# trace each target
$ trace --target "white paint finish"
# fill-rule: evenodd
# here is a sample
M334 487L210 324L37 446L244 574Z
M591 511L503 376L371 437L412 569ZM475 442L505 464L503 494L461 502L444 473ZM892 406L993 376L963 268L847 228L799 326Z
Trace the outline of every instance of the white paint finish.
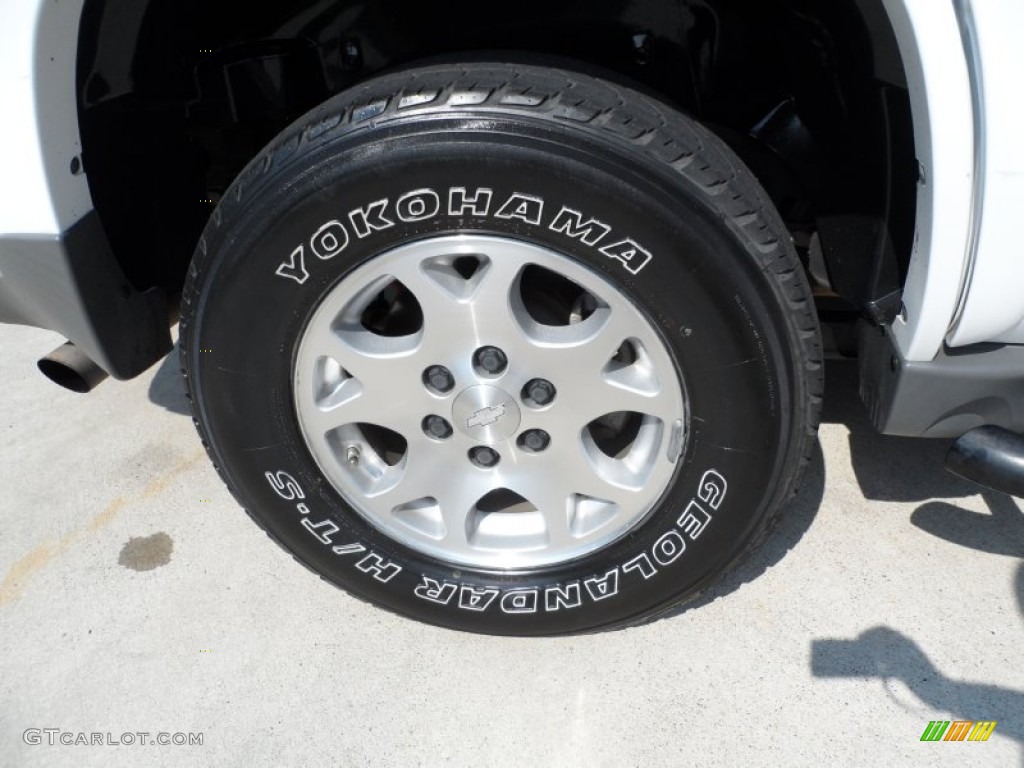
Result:
M1024 319L1018 325L1000 334L991 340L995 342L1001 343L1024 344ZM1018 285L1020 279L1018 275Z
M0 234L56 234L68 228L93 207L85 175L73 176L70 171L71 160L81 152L76 105L75 74L78 29L83 0L62 0L47 2L43 0L5 0L0 7L0 94L3 100L3 119L0 146Z
M894 335L904 356L910 361L931 361L942 345L955 312L964 273L972 197L974 132L970 85L961 37L952 4L933 0L884 0L904 59L913 113L916 154L924 169L924 183L918 187L917 227L904 298L907 319L894 322Z
M1024 104L1020 97L1021 78L1024 74L1024 50L1019 39L1024 26L1024 5L1018 0L986 0L972 3L985 98L986 159L983 189L984 203L975 263L962 313L948 340L952 347L996 339L1024 343L1024 261L1018 228L1024 215L1024 144L1021 140L1021 126L1024 121Z

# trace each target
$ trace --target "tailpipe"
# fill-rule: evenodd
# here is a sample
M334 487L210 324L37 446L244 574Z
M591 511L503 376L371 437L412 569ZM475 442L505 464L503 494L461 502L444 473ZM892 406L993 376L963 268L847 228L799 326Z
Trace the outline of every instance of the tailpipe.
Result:
M40 371L53 382L65 388L78 393L87 393L93 389L109 375L71 342L67 342L46 356L40 359L37 364Z
M946 457L946 468L954 474L1001 492L1024 498L1024 436L994 425L986 425L972 430L959 438L952 446Z

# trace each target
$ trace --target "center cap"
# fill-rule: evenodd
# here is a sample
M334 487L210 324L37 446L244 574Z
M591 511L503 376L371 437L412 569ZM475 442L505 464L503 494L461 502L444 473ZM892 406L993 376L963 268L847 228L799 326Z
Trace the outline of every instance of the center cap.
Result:
M494 444L510 440L517 432L521 419L520 410L514 398L500 388L484 385L478 385L466 389L455 399L452 409L453 423L457 429L475 441L486 444Z

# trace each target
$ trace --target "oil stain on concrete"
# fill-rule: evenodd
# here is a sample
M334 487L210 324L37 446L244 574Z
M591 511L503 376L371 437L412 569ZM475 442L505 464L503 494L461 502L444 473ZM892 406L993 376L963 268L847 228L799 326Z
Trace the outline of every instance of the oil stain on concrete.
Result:
M69 549L86 533L97 533L114 520L129 503L128 499L117 497L105 509L89 521L85 527L71 531L58 540L43 542L16 562L8 571L0 584L0 607L18 600L35 575L56 558ZM181 462L164 475L151 482L134 501L138 502L160 494L182 475L205 456L204 449L198 449L192 456ZM158 567L169 561L169 554L174 546L168 535L168 561L153 566Z
M149 536L145 537L131 537L121 550L118 560L120 565L138 572L149 571L168 564L173 550L173 539L162 531Z

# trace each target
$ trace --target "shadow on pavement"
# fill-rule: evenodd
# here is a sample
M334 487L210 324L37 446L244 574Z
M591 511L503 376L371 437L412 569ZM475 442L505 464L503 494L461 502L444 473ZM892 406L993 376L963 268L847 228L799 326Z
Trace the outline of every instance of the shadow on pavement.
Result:
M877 433L859 399L856 361L836 361L829 364L829 388L823 421L843 424L848 428L852 469L865 499L920 504L909 517L912 524L922 531L949 542L989 554L1024 558L1024 516L1016 499L960 479L944 470L944 458L952 440L888 437ZM901 680L925 705L964 720L997 720L996 732L1024 745L1024 692L988 684L967 682L949 678L939 672L916 642L885 626L869 629L853 640L819 639L811 642L811 669L814 676ZM935 498L966 498L980 495L991 513L974 512ZM1019 611L1024 615L1024 563L1016 571L1014 588Z
M900 680L925 704L938 712L951 712L958 720L997 720L996 732L1024 745L1024 693L994 685L966 682L946 677L936 669L923 651L910 639L889 627L876 627L866 631L854 640L828 639L813 640L811 647L811 669L814 677L831 678L835 677L890 680ZM922 733L927 723L921 722Z
M983 491L980 495L990 510L990 514L972 512L948 503L937 501L925 503L917 508L911 516L911 523L927 533L952 543L987 553L1024 559L1024 515L1013 497L993 491Z
M941 439L921 439L884 436L876 432L858 396L858 374L856 361L830 361L828 369L828 387L823 422L844 424L849 430L851 465L865 499L908 503L922 502L911 515L910 522L922 531L949 542L985 553L1024 559L1024 514L1016 499L954 476L944 470L945 455L952 441ZM990 510L989 514L970 511L938 498L965 498L979 495ZM1021 612L1024 616L1024 588L1018 578L1017 589Z
M174 348L164 360L157 371L150 385L148 396L151 402L174 413L185 415L190 415L190 410L185 391L185 386L180 367L178 348L176 344Z
M983 489L944 471L944 457L951 441L892 437L880 435L875 429L859 396L859 374L857 360L828 360L826 370L826 387L822 423L843 424L848 429L852 469L864 496L868 500L909 502L930 500L937 497L956 498L976 495ZM690 608L706 604L752 580L776 563L796 545L810 526L824 495L826 478L822 455L819 448L809 464L801 492L784 513L777 529L747 561L696 600L666 615L672 616ZM924 510L919 528L964 543L959 531L965 524L963 518L937 518L937 511ZM999 542L1013 526L1009 518L1000 517L996 525L983 529L971 524L976 539L983 539L994 552L999 546L1016 547L1012 542ZM1000 509L1013 502L1005 496Z

